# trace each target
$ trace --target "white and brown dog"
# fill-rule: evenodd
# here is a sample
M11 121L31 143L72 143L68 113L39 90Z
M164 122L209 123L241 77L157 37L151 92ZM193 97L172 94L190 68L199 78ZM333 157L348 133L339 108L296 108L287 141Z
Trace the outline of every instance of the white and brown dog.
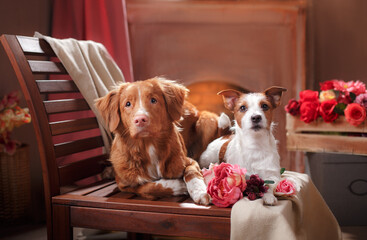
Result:
M279 106L282 94L287 89L280 87L272 87L261 93L242 93L235 90L225 90L217 93L223 97L225 107L234 112L234 134L221 137L213 141L202 154L199 162L201 167L208 167L210 163L216 163L225 162L238 165L247 169L248 175L257 174L263 179L278 182L280 178L280 158L277 148L277 142L272 134L273 126L272 118L274 109ZM277 200L271 188L264 196L263 200L265 204L270 205L276 204ZM225 115L221 115L219 122L226 122L230 119Z
M206 187L198 163L187 156L186 146L198 145L204 148L192 150L192 155L202 154L209 142L217 138L217 124L218 116L207 112L199 112L185 100L188 90L183 86L175 82L160 78L154 78L130 83L122 83L119 87L96 101L96 105L110 130L115 136L111 149L110 157L115 173L115 178L120 190L132 192L149 199L189 193L195 203L207 205L210 199L206 191ZM180 132L177 126L179 119L184 127L184 132ZM190 133L196 135L190 139ZM188 141L186 145L184 140Z

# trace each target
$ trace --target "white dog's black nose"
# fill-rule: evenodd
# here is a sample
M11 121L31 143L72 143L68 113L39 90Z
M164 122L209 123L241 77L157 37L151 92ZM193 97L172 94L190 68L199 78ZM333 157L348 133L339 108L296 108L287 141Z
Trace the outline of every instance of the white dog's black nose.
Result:
M254 115L251 117L251 121L254 123L259 123L262 119L261 115Z

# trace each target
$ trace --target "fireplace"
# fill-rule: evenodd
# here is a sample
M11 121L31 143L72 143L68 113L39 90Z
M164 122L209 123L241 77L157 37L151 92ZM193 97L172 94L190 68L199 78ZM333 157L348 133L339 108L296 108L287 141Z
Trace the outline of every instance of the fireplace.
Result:
M294 98L305 85L305 1L300 0L288 1L218 1L186 0L179 1L159 0L131 0L126 3L135 80L141 80L156 76L161 76L181 82L191 89L190 100L194 102L199 108L218 112L225 111L221 98L216 95L217 91L229 88L236 88L246 91L262 91L267 88L275 85L287 88L281 107L276 111L275 121L279 123L275 133L276 138L280 141L279 148L282 166L290 170L302 171L303 167L286 149L285 113L284 106L290 98Z

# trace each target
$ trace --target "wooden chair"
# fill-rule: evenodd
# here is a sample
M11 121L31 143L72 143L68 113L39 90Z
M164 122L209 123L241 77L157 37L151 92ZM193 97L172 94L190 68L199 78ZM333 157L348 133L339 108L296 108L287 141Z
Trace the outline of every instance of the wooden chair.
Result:
M45 41L37 38L9 35L2 35L0 39L3 46L13 67L31 113L38 144L42 165L47 218L48 239L72 239L72 227L77 227L160 235L194 237L216 239L228 239L230 235L230 209L211 206L207 207L194 204L188 196L167 198L154 201L145 200L129 193L123 193L118 190L114 181L101 180L98 176L102 171L109 157L97 149L103 148L103 144L95 117L80 118L79 111L88 111L89 107L84 99L69 93L79 92L72 80L54 80L56 75L60 79L68 79L67 72L64 67L57 59L53 51ZM87 133L86 138L74 140L64 140L73 133L81 137L85 131L96 131L100 134L90 137ZM74 98L67 99L50 100L50 96L56 96L60 93ZM73 163L66 163L62 160L69 155L77 156ZM83 154L89 151L98 152L97 156L82 158ZM61 121L51 120L61 113L68 118ZM88 178L88 186L76 181ZM61 143L60 136L66 136ZM73 111L78 114L65 114Z

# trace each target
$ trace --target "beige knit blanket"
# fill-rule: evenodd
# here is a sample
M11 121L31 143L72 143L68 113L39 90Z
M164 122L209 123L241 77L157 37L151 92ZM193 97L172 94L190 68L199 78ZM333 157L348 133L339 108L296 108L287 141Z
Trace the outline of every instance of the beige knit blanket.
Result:
M112 89L120 82L126 82L121 71L110 55L102 44L91 41L82 41L70 38L68 39L57 39L43 35L37 32L33 35L38 38L43 38L49 43L56 55L60 60L80 91L83 96L96 116L98 120L106 151L109 152L112 139L111 133L105 125L103 119L95 107L94 103L95 99L105 96Z
M308 175L294 172L286 171L281 177L291 178L300 187L300 191L293 197L287 199L289 200L280 200L276 206L264 206L261 199L251 201L245 198L239 201L233 206L231 214L231 240L253 239L288 240L302 239L321 240L331 239L336 240L341 239L341 231L337 221Z

